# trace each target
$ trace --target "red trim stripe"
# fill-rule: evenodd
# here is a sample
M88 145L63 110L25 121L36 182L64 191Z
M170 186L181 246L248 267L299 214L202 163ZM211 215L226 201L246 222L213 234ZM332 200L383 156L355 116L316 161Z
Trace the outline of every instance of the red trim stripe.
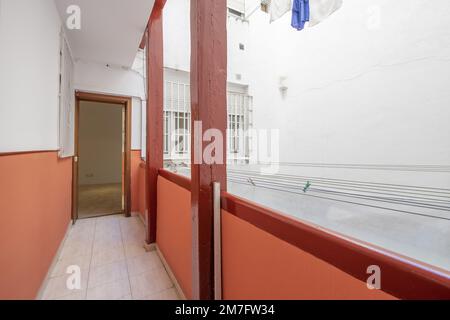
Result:
M4 156L21 155L31 154L46 153L50 153L59 152L59 150L36 150L32 151L24 151L8 152L0 153L0 156Z
M421 263L410 259L338 234L325 229L290 218L280 213L224 192L222 196L222 209L240 218L286 242L321 259L360 280L366 282L369 276L366 272L368 266L377 265L381 268L381 285L383 291L401 299L450 299L450 276L448 272Z
M293 219L281 213L241 198L232 195L224 191L221 198L222 209L268 233L302 250L311 254L360 280L365 282L369 276L366 272L368 265L378 265L381 269L381 283L383 291L401 299L450 299L450 273L446 271L385 250L372 245L331 231L312 224ZM189 178L161 169L158 174L166 179L189 191L192 183Z

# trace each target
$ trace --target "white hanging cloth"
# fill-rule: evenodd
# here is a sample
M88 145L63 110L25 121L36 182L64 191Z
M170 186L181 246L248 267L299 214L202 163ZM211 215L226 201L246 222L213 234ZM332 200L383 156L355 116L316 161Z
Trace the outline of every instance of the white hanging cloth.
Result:
M271 0L270 3L269 11L270 15L270 22L272 22L282 17L283 15L292 10L292 0Z
M310 14L309 27L313 27L323 21L332 14L339 9L340 9L343 3L343 0L309 0Z

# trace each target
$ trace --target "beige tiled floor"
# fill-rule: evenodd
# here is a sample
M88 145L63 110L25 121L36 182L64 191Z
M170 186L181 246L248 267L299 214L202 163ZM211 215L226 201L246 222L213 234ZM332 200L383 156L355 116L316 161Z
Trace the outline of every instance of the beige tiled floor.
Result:
M56 264L51 272L42 299L73 300L131 300L174 300L178 298L175 288L156 252L146 252L143 247L145 235L144 227L140 219L136 217L128 218L118 215L81 220L71 229ZM66 273L68 266L79 266L81 273L81 290L68 290L66 283L70 275Z

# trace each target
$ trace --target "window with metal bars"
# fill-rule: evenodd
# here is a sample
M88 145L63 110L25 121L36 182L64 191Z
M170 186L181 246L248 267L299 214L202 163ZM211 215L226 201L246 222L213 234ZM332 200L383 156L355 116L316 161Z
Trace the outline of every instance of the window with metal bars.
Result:
M186 154L190 152L190 113L186 112L174 112L172 116L175 127L173 134L174 134L174 150L176 154Z
M235 156L243 158L248 157L248 140L245 133L249 128L249 110L250 98L246 95L241 93L228 91L227 96L228 122L228 137L227 141L228 145L228 153L229 153Z
M165 154L169 154L170 142L170 136L169 132L170 130L171 112L165 111L164 112L164 152Z
M190 156L191 132L190 93L190 85L184 83L169 81L165 81L165 88L164 115L164 152L167 158L173 159L180 158L186 159ZM234 158L245 158L249 156L248 140L245 135L245 132L249 127L250 122L249 117L251 97L243 93L228 91L227 96L228 122L228 136L227 143L228 153L233 155Z
M164 152L166 155L183 154L188 154L190 151L190 125L191 117L189 112L176 112L164 111Z
M177 157L186 158L190 151L190 118L190 86L187 84L170 81L165 81L165 88L164 115L164 152L168 157L173 158Z
M243 140L244 116L243 115L229 114L228 117L228 132L229 142L228 149L230 153L239 154L243 148L242 144Z

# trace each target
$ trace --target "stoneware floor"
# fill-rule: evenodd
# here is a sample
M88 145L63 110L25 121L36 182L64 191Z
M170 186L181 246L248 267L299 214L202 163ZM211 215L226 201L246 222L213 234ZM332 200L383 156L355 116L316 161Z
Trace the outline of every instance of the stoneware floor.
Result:
M145 235L144 225L138 217L126 218L120 215L102 217L80 220L70 230L57 261L50 273L42 298L46 300L164 300L173 300L178 299L177 292L156 251L146 252L143 247ZM80 289L70 290L67 285L68 280L72 275L66 272L73 266L79 266L81 273Z
M100 185L80 185L78 191L78 214L79 218L83 218L99 216L122 212L122 184L102 184Z

